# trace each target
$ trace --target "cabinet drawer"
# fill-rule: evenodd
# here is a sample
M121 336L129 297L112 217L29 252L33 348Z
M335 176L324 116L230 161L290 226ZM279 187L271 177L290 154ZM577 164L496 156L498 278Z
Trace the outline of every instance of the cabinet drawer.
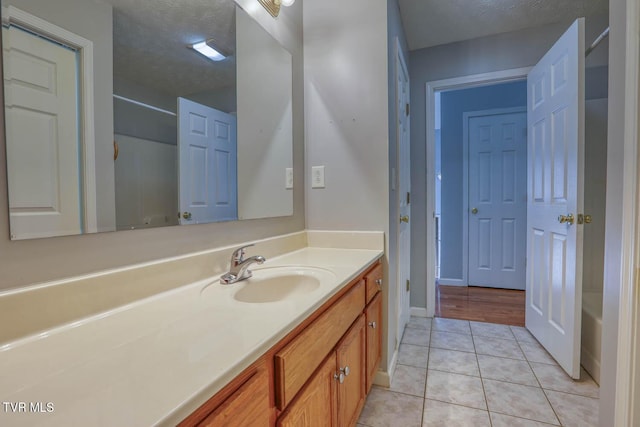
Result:
M255 373L218 407L203 420L197 427L214 426L237 427L268 427L271 422L271 414L269 394L269 377L267 367L261 367Z
M311 376L330 351L338 342L356 319L363 312L365 297L365 286L364 281L360 281L302 332L296 338L275 355L275 376L276 398L277 407L281 410L285 408Z
M366 302L368 303L378 292L382 290L382 286L383 274L382 266L383 265L379 264L365 276L366 288Z

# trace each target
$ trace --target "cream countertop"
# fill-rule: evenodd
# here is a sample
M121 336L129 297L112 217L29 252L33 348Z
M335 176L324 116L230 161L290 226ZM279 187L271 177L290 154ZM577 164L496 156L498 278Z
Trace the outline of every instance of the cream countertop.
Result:
M50 413L13 413L5 403L0 409L0 425L58 425L143 426L159 424L173 425L185 417L268 350L303 320L383 254L380 250L318 248L309 247L267 260L263 267L286 266L311 266L327 269L335 274L336 279L310 292L286 301L257 304L239 302L232 298L239 286L218 284L217 277L202 280L104 313L7 344L0 348L0 399L4 402L26 402L28 411L30 402L52 403L54 411Z

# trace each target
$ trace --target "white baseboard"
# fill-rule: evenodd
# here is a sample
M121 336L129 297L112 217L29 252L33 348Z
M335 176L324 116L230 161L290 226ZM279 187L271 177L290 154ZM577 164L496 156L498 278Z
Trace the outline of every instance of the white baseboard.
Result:
M410 307L410 314L411 316L420 317L428 317L427 313L427 309L422 307Z
M456 279L440 278L436 280L439 285L454 286L467 286L467 284L461 279Z
M387 388L390 387L393 376L396 368L398 355L398 349L396 349L393 355L390 363L387 372L380 370L377 371L373 382L376 385Z

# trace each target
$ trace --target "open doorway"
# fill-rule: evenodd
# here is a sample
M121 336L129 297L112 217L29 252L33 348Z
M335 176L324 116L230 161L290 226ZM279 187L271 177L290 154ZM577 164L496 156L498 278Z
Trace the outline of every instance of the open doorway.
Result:
M435 92L435 155L436 164L435 175L436 316L524 326L524 303L526 244L526 80L521 79L474 87L455 88Z
M601 304L602 297L597 290L602 288L604 257L604 218L606 163L607 103L607 66L589 67L587 59L584 119L586 123L584 147L579 155L583 156L584 170L579 172L583 177L585 190L579 214L560 212L555 217L562 224L568 222L568 226L582 226L585 230L581 238L585 249L580 255L580 262L576 273L584 283L582 291L576 295L577 323L582 316L582 363L598 382L599 378L600 344L601 334L599 327L601 315L593 314ZM440 92L444 94L462 89L485 87L493 84L520 80L529 71L521 69L431 83L427 85L427 95L430 101L436 101L435 93ZM496 295L478 295L469 291L475 288L458 289L447 302L459 311L446 315L442 313L442 288L434 285L433 291L435 307L434 313L441 316L486 321L486 317L475 318L463 317L463 305L479 309L479 316L483 316L482 309L493 314L501 312L499 307L484 308L482 302L495 303L503 299ZM443 220L439 230L441 248L439 284L457 285L454 283L446 283L445 253L446 229ZM566 158L566 152L557 150L551 141L548 150L554 153L548 167L552 170L558 169L556 163ZM567 190L557 178L551 188L553 200L561 198ZM550 241L554 246L553 250L562 250L562 236L554 234L555 238ZM468 274L461 283L461 288L472 284L472 276ZM462 212L473 217L473 207L470 202ZM477 246L479 237L468 236L470 243ZM442 153L445 149L444 130L441 129ZM537 181L530 178L531 188L535 189ZM531 306L535 305L535 291L531 295ZM447 160L441 157L440 162L444 170ZM446 182L446 173L442 171L442 182ZM514 323L507 321L491 320L496 323ZM531 138L539 147L541 141ZM441 189L442 195L446 192L444 185ZM559 132L558 141L564 141ZM549 274L554 275L556 270L552 269ZM460 301L461 296L466 298L465 302ZM432 182L439 178L434 175ZM558 282L559 287L565 282ZM446 218L447 214L440 212Z

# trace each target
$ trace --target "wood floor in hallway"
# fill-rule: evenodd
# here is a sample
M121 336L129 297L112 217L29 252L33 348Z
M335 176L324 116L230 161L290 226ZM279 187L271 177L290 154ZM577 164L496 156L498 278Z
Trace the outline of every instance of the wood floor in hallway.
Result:
M488 288L436 285L436 306L435 313L436 317L477 321L518 326L524 326L525 320L525 291Z

